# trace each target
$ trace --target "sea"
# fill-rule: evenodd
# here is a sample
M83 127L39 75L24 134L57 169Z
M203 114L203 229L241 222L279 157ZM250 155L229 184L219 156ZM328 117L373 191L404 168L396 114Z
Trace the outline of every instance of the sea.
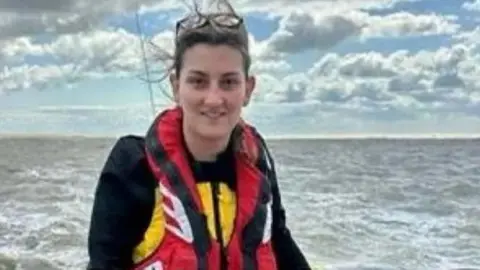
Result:
M290 231L312 265L320 269L336 269L383 270L398 269L415 270L480 269L480 139L278 139L267 141L276 160L283 203L286 209L287 221ZM72 137L63 136L23 137L0 137L0 270L85 269L87 262L87 236L93 197L99 173L116 138Z

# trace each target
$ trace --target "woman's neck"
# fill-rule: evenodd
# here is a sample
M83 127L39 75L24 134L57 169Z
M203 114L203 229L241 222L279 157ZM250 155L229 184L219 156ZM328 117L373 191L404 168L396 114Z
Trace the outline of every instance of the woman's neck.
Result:
M191 132L184 128L183 130L183 134L186 146L191 154L195 160L200 161L216 161L218 154L222 153L228 146L230 136L220 139L211 140L205 139Z

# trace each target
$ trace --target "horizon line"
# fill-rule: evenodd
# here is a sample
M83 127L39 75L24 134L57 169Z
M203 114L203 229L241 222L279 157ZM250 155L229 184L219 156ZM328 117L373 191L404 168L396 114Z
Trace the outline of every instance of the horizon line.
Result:
M395 133L334 133L332 134L295 134L273 135L261 135L267 140L275 141L284 140L340 140L363 139L445 139L480 139L480 133L411 133L409 134ZM119 134L106 134L84 133L57 133L39 132L35 133L17 132L0 132L0 139L11 138L65 138L69 137L99 139L113 139L128 135L145 136L143 134L132 132L127 132Z

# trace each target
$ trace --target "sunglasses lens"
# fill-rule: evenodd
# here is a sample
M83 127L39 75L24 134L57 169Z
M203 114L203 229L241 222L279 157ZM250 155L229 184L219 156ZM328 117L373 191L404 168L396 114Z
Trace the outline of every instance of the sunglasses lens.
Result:
M212 18L212 19L217 25L229 27L237 26L240 22L240 20L238 17L230 15L224 15L220 14Z
M181 26L184 28L195 28L200 26L205 23L207 19L203 17L197 16L191 16L187 18L181 23Z

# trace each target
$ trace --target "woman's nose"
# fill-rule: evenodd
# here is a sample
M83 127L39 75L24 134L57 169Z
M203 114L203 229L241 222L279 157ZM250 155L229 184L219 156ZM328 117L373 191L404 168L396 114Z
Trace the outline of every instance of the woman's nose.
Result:
M206 94L204 102L209 105L218 105L222 103L223 103L222 90L218 85L219 84L211 84L211 85L207 91Z

